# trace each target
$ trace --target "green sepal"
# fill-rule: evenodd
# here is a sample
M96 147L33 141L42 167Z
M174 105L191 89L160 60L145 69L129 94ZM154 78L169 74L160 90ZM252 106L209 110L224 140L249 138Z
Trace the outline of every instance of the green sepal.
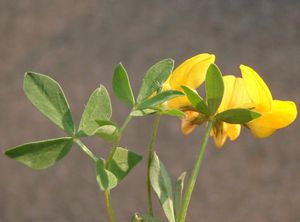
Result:
M112 158L110 162L107 163L108 169L116 176L118 183L125 177L126 177L129 172L142 160L142 156L139 155L127 149L121 147L117 147Z
M119 100L120 100L130 107L133 107L135 103L135 101L131 86L127 72L124 67L120 62L116 67L114 71L114 73L112 81L112 87L115 94Z
M181 207L182 199L183 190L185 177L186 176L186 172L183 172L178 178L176 181L175 185L174 198L174 210L176 219L178 219L179 213Z
M217 120L232 124L244 124L261 116L261 114L257 112L246 109L237 108L235 109L230 109L222 112L216 115L216 118Z
M163 91L150 98L145 100L138 105L137 109L143 109L155 107L157 105L159 105L171 99L179 96L183 96L185 94L181 92L176 90L166 90L168 91Z
M24 91L27 97L35 107L49 119L62 129L66 131L69 135L73 136L75 132L75 128L70 108L63 91L59 84L51 78L45 75L37 73L31 72L25 73L23 85Z
M218 65L212 64L211 64L208 69L207 71L205 83L206 91L206 96L208 108L208 111L210 115L214 115L218 109L221 103L223 97L224 91L224 84L221 72L217 66Z
M196 108L197 111L209 116L208 107L205 102L199 94L195 91L186 86L182 85L181 87L184 91L189 101L190 101L194 108Z
M64 137L62 138L53 139L47 140L39 141L23 144L9 149L5 151L5 155L33 169L39 170L47 168L53 165L61 159L68 154L73 144L73 139L70 137Z
M96 179L101 190L106 191L110 190L117 186L117 179L115 175L111 172L109 170L105 169L105 161L102 159L98 159L96 162Z
M104 140L108 142L111 142L115 141L118 136L119 129L117 125L113 122L108 120L96 120L97 125L98 123L98 127L95 131L94 134L98 136Z
M153 156L150 167L150 180L152 187L157 195L159 199L160 203L169 222L175 222L175 217L173 201L172 183L168 173L165 167L161 161L159 159L156 153L154 153Z
M174 65L174 61L171 59L165 59L153 65L148 71L147 71L142 83L141 87L138 94L137 103L141 103L141 102L149 97L155 92L159 90L172 72Z
M85 108L80 121L78 132L77 134L81 137L86 136L90 136L94 135L99 127L99 124L95 121L98 120L102 120L106 121L110 119L112 115L112 110L110 98L106 88L102 85L94 91L91 95Z

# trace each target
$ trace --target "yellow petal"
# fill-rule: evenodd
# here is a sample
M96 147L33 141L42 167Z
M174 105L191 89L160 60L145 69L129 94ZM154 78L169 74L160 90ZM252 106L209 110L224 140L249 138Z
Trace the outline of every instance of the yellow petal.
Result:
M237 77L236 79L235 77L235 82L230 102L228 106L228 108L251 108L255 106L252 102L245 87L245 86L244 82L242 78Z
M216 147L220 149L224 144L226 142L227 136L226 134L217 134L213 135L215 146L216 144Z
M195 122L195 121L199 114L196 112L191 111L187 111L185 117L182 119L181 126L182 133L186 135L190 134L195 128L198 125Z
M223 96L222 101L218 109L218 112L221 112L226 110L229 109L229 105L232 97L232 93L234 88L235 82L235 77L231 75L225 75L227 76L223 76L224 88L224 92Z
M182 97L177 97L168 101L167 100L166 106L170 109L179 109L183 107L191 105L191 104L187 97L185 96L180 96Z
M291 101L287 101L273 100L271 110L268 112L262 113L262 116L252 121L247 124L251 130L254 135L260 138L268 137L269 136L277 129L279 129L287 126L293 122L296 118L297 114L297 109L295 103Z
M224 123L225 126L226 124L226 133L229 137L231 141L236 140L240 134L241 129L241 125L237 124L232 124Z
M270 109L272 104L272 96L270 91L266 84L260 76L251 68L244 65L240 65L240 67L242 75L248 94L252 101L255 105L255 109L259 112L265 111Z
M210 64L214 63L215 59L215 56L211 54L204 53L195 56L187 60L174 70L174 72L170 75L169 80L170 88L179 90L181 85L185 85L191 88L197 88L202 84L205 79L206 72Z

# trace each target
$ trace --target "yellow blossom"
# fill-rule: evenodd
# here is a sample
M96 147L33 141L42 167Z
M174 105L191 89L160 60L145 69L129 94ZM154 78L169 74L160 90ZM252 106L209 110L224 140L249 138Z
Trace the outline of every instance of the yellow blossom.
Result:
M242 75L246 90L253 106L255 111L261 113L261 117L251 121L247 124L251 131L256 137L263 138L268 137L278 129L285 127L292 123L296 119L297 113L297 109L295 103L291 101L273 100L272 95L268 87L261 77L252 68L242 65L240 67Z

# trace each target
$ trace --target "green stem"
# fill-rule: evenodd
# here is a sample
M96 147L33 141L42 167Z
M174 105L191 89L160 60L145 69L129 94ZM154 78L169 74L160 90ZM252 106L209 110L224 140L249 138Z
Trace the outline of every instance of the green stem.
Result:
M111 196L109 191L104 191L105 199L106 207L109 219L110 222L116 222L116 218L114 214L113 208L112 207Z
M148 154L147 171L147 204L148 212L149 216L153 216L152 197L151 191L150 172L150 166L152 161L153 153L153 148L155 141L157 133L158 127L160 120L161 115L159 114L158 113L154 122L151 139L149 146Z
M186 191L184 195L182 205L179 214L178 222L185 222L185 220L189 204L192 194L196 181L200 171L207 145L210 134L211 128L212 130L213 122L209 120L205 133L204 138L201 145L196 161L193 168L192 173L189 180Z
M123 133L128 124L132 118L133 117L129 114L122 125L118 133L118 136L112 147L112 149L106 162L106 168L109 169L110 169L110 164L113 157L118 147ZM107 211L110 222L116 222L116 218L113 210L111 198L110 191L108 190L104 192Z
M122 137L122 135L124 131L128 125L128 124L132 118L133 117L129 114L122 125L118 133L118 134L117 138L113 144L112 149L107 159L106 164L106 168L108 169L110 168L110 164L113 157L116 151Z
M89 148L88 148L78 139L74 139L75 143L77 143L84 153L86 153L92 160L96 162L98 159L92 152Z

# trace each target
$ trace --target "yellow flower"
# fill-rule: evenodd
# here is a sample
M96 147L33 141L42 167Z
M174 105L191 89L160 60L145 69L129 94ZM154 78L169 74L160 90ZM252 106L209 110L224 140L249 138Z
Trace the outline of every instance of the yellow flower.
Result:
M217 114L227 110L237 108L251 108L252 104L245 89L244 81L240 78L237 78L231 75L223 76L224 88L224 92L223 96L222 101L218 109ZM218 148L222 147L228 137L232 141L238 138L240 134L241 126L240 124L231 124L223 122L216 122L211 132L211 136L213 136L215 144Z
M273 100L272 95L268 87L261 77L252 69L252 68L242 65L240 67L244 84L252 104L253 104L254 110L262 114L262 116L254 120L250 121L247 125L255 136L260 138L264 138L269 136L273 133L278 129L285 127L292 123L296 119L297 113L297 109L295 103L291 101Z
M222 101L218 109L216 114L230 109L239 108L251 108L251 102L246 92L243 80L241 78L237 78L231 75L226 75L228 76L223 76L224 88L224 92L223 96ZM228 137L233 141L239 136L241 127L239 124L231 124L219 121L215 123L215 124L211 132L211 136L213 136L215 144L218 148L222 147ZM194 130L196 126L208 120L203 116L203 114L192 111L188 111L183 119L181 124L181 128L182 132L186 135L190 133Z
M196 89L204 82L207 70L210 64L214 63L216 57L212 54L202 53L204 54L199 54L185 61L175 69L173 73L172 73L164 84L162 90L177 90L182 91L181 85L189 86L189 88ZM186 106L191 105L186 96L181 96L183 97L178 97L170 100L165 104L168 108L173 109L179 109Z

